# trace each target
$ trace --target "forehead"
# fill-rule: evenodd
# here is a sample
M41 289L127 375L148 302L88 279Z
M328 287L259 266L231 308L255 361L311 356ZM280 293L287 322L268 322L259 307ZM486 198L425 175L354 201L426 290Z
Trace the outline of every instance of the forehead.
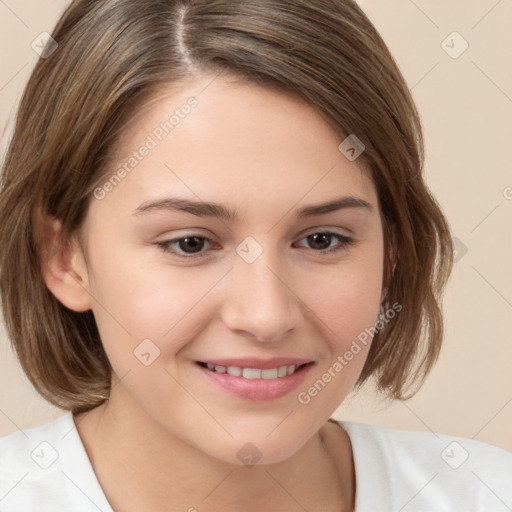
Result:
M134 115L118 140L111 166L102 183L112 182L104 201L121 211L138 207L141 201L168 195L223 202L234 206L259 203L260 207L274 205L285 207L302 200L311 203L349 194L376 202L376 191L368 174L359 161L350 161L339 148L345 137L333 129L319 111L298 97L272 89L223 77L203 76L182 84L159 89Z

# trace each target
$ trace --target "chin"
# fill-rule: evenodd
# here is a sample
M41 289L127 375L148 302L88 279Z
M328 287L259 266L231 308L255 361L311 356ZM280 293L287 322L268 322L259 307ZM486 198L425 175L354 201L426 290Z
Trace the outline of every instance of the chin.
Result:
M251 437L246 435L245 436L232 439L227 443L216 443L214 447L210 446L204 447L204 451L213 457L229 464L250 468L256 466L277 464L287 460L299 451L304 445L308 441L300 438L294 439L289 435L280 435L272 434L272 439L259 436L254 436L254 441L250 441Z

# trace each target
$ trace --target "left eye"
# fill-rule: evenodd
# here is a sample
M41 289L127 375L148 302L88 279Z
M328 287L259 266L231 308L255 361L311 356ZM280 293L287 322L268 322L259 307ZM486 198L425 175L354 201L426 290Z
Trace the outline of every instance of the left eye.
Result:
M342 234L330 232L321 232L308 235L302 240L307 240L311 244L313 249L322 254L336 252L341 250L354 243L353 239ZM332 239L338 239L338 244L331 246Z
M171 253L184 258L189 258L203 256L205 245L212 245L213 241L206 237L193 235L166 241L156 243L164 252ZM308 235L299 241L306 240L314 251L323 254L340 251L353 244L355 240L342 234L330 232L319 232ZM333 246L332 242L337 239L338 243Z

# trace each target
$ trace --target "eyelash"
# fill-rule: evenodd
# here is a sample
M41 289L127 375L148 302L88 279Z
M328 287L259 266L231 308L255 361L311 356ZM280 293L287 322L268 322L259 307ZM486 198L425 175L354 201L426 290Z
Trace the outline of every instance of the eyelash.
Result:
M307 235L298 241L301 241L317 234L331 236L339 239L340 243L338 245L328 249L320 250L316 250L312 249L313 251L322 255L337 253L347 248L355 243L354 239L341 234L328 231L319 231ZM185 259L204 257L204 251L198 253L194 253L186 255L178 253L174 250L170 249L170 245L184 240L188 238L197 238L201 240L205 240L210 243L212 243L211 239L207 237L191 234L183 237L156 243L164 253L170 253Z

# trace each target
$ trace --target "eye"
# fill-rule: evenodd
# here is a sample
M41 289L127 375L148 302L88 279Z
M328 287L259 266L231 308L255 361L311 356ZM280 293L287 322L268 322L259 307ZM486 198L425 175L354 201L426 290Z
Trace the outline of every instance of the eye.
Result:
M202 255L202 250L205 246L205 244L211 244L212 240L206 237L194 235L190 235L185 237L175 239L168 241L158 242L157 245L165 252L174 254L188 258L197 257Z
M192 234L185 237L173 239L168 241L158 242L157 245L166 253L170 253L185 258L195 258L203 256L206 251L205 248L211 248L213 241L206 237ZM349 246L354 244L355 240L342 234L326 231L328 232L319 232L311 234L301 240L305 240L310 244L310 248L321 254L325 254L334 253L345 249ZM332 245L333 241L338 243Z
M320 232L311 234L301 240L306 240L315 251L323 254L334 253L345 249L349 246L354 244L356 240L341 234L327 231L329 232ZM331 245L335 240L339 240L337 244Z

